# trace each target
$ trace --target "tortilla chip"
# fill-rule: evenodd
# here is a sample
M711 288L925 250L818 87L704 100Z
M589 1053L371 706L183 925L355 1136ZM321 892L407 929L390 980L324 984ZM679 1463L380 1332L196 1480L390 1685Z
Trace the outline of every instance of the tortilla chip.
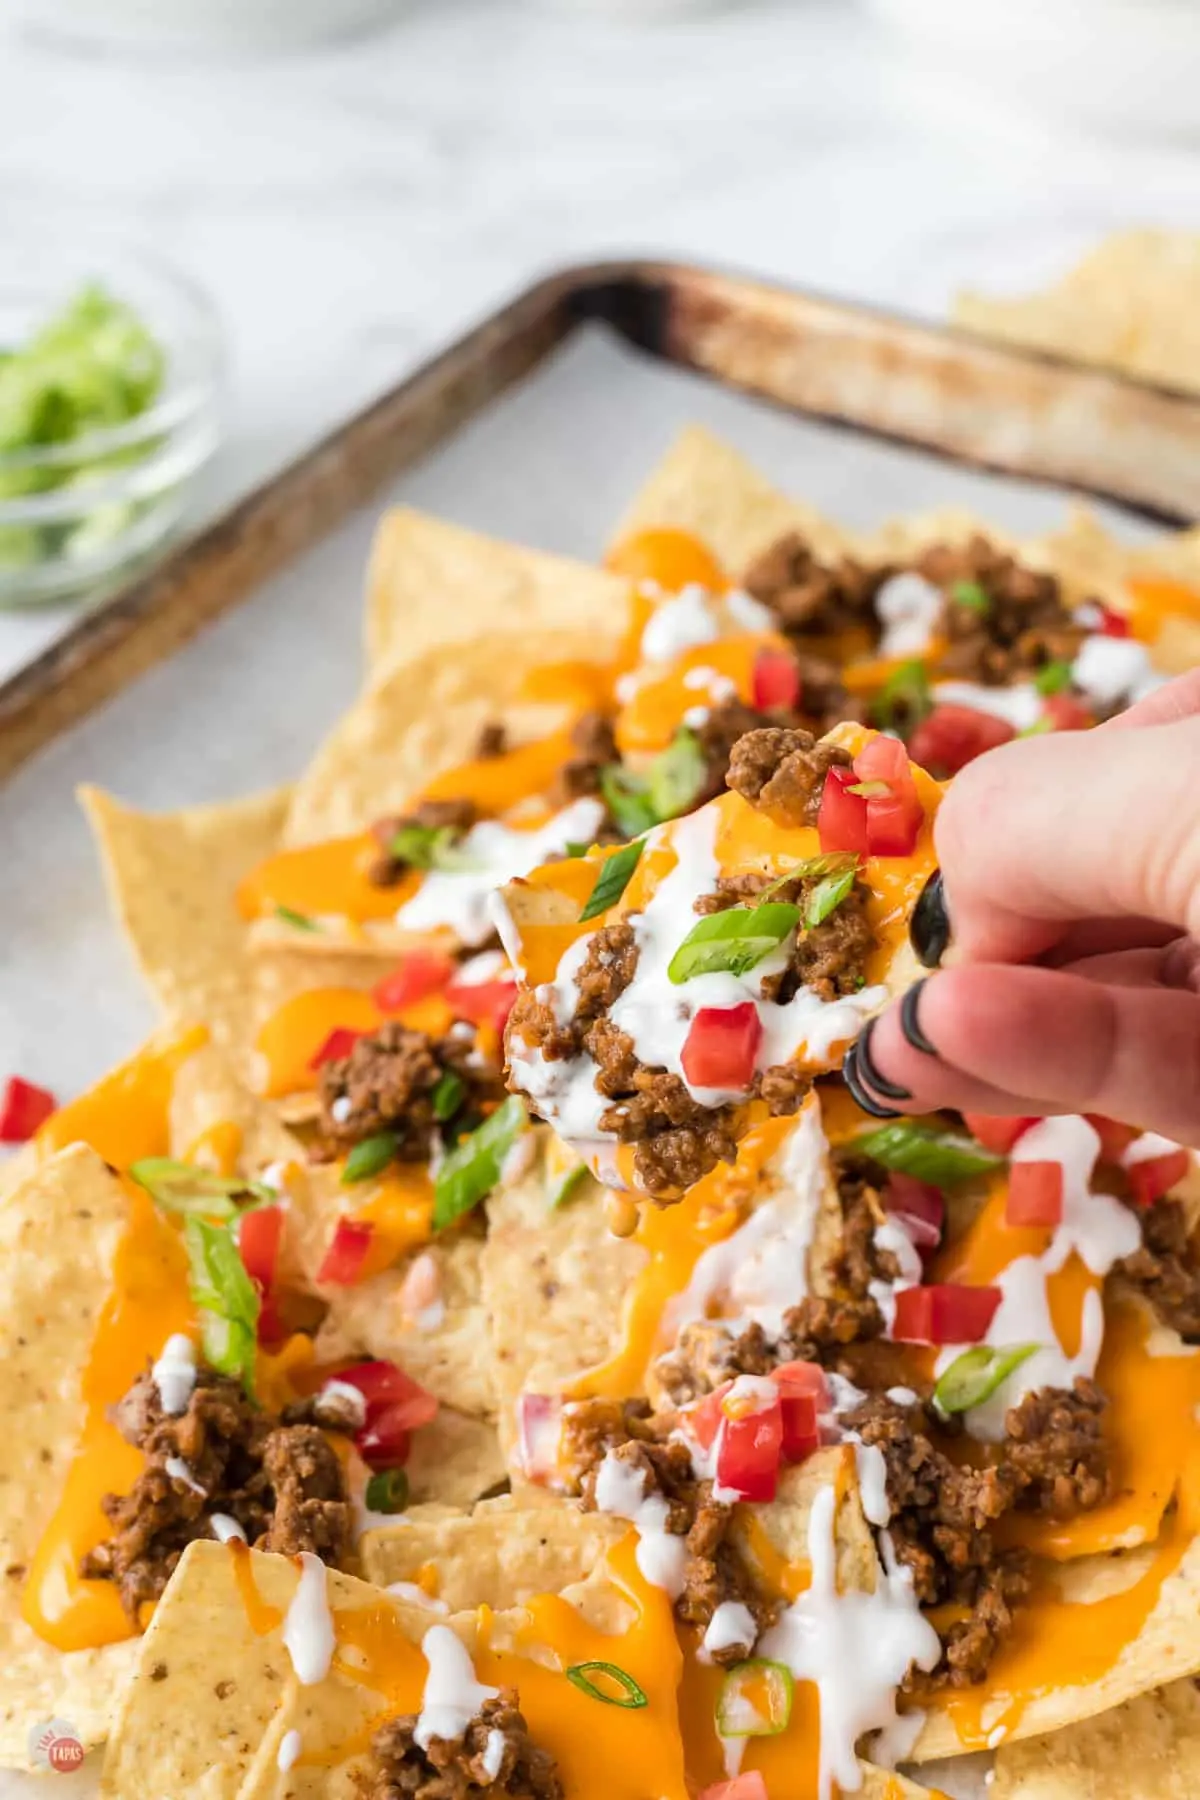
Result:
M1139 578L1160 579L1181 583L1200 593L1200 532L1195 530L1166 534L1147 545L1132 547L1115 538L1086 509L1073 508L1064 527L1043 541L1051 566L1084 597L1095 596L1120 612L1129 612L1132 598L1129 583ZM1153 662L1164 674L1179 675L1200 665L1200 619L1172 613L1166 616L1150 649Z
M138 1653L134 1640L66 1654L40 1639L20 1616L23 1571L31 1561L48 1520L47 1498L60 1492L83 1422L81 1378L108 1288L104 1279L84 1280L86 1273L108 1270L126 1224L127 1200L119 1183L93 1151L80 1144L58 1152L8 1195L0 1209L0 1255L5 1271L5 1300L0 1312L0 1421L7 1450L0 1471L0 1566L6 1571L0 1591L0 1660L4 1669L0 1707L0 1766L31 1768L30 1730L58 1716L70 1722L86 1747L105 1738L117 1687Z
M431 650L438 652L446 645L470 645L484 633L509 633L514 650L523 642L534 648L552 633L567 629L590 636L594 649L597 635L618 638L624 624L628 584L616 577L563 558L493 540L442 520L399 507L385 514L376 531L369 570L365 632L368 661L374 672L402 660L411 666ZM450 664L456 659L435 653L434 663Z
M453 1611L483 1604L498 1610L519 1605L537 1594L557 1591L586 1579L608 1549L626 1535L628 1524L606 1515L584 1512L574 1503L561 1500L542 1505L518 1506L510 1497L485 1503L472 1513L447 1516L415 1509L402 1524L366 1534L361 1549L364 1575L382 1587L394 1582L415 1583L425 1568L434 1571L436 1597Z
M700 538L732 575L740 576L755 557L788 532L799 531L821 557L845 552L853 540L841 528L806 506L789 498L764 479L747 459L706 429L696 425L686 428L639 492L613 535L613 543L652 527L674 527Z
M958 295L952 308L955 321L973 331L1193 392L1200 392L1200 236L1146 228L1118 233L1104 240L1061 279L1039 293L1020 298L993 298L969 290Z
M763 1538L783 1565L809 1565L809 1530L812 1507L818 1494L832 1484L838 1493L834 1529L837 1557L837 1580L839 1591L874 1590L879 1566L873 1539L859 1500L853 1448L839 1445L817 1451L802 1463L782 1468L774 1500L767 1504L738 1506L729 1533L752 1568L762 1563ZM772 1586L769 1568L761 1571L768 1587Z
M1002 1747L998 1753L988 1800L1193 1800L1200 1791L1200 1693L1195 1682L1186 1679L1148 1692L1087 1721L1012 1747Z
M443 1404L433 1421L412 1434L410 1458L405 1466L412 1501L458 1507L469 1507L505 1481L507 1471L495 1425L489 1421L466 1414Z

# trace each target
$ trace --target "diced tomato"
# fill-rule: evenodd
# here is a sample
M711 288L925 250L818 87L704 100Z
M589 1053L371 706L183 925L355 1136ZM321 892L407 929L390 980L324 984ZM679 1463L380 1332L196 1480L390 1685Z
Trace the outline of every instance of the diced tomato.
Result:
M782 1426L782 1456L789 1464L802 1461L820 1446L820 1413L828 1408L828 1390L824 1371L817 1364L794 1360L775 1369L772 1378L779 1388Z
M404 1429L414 1430L432 1421L438 1410L438 1400L391 1360L379 1359L360 1362L337 1371L336 1379L356 1388L362 1394L367 1410L367 1423L372 1422L376 1415L385 1410L402 1413Z
M979 1342L984 1338L1001 1300L1001 1290L995 1286L979 1287L956 1284L943 1284L902 1289L897 1293L892 1336L895 1341L936 1345Z
M1056 1161L1014 1161L1011 1165L1005 1211L1006 1222L1012 1227L1057 1227L1062 1221L1064 1197L1063 1166Z
M1092 602L1096 613L1099 631L1104 635L1120 638L1128 638L1131 634L1131 625L1129 619L1101 602Z
M50 1092L17 1076L8 1079L0 1096L0 1143L18 1143L28 1141L57 1108L57 1101Z
M375 985L371 995L376 1005L385 1013L397 1012L425 997L444 988L453 975L456 965L449 953L435 948L410 951L397 967Z
M315 1070L330 1061L342 1059L349 1055L355 1043L363 1033L347 1027L337 1027L330 1032L309 1062L308 1067Z
M507 975L500 978L478 983L450 983L445 990L445 996L456 1016L478 1024L490 1024L498 1035L502 1037L507 1020L515 1002L517 991L515 976Z
M855 759L853 766L857 784L883 784L888 792L865 796L867 817L866 829L867 853L874 856L904 856L912 853L925 816L905 748L898 740L880 735L867 743Z
M736 1090L748 1089L754 1074L756 1054L761 1040L763 1027L755 1003L748 1001L732 1008L701 1007L695 1014L681 1053L681 1063L688 1082L694 1087Z
M886 1211L897 1217L915 1246L924 1253L940 1246L945 1222L945 1201L942 1192L936 1187L899 1172L891 1172L889 1176L883 1198Z
M273 1286L284 1224L283 1208L278 1205L264 1205L242 1214L238 1222L237 1238L240 1257L247 1272L265 1296Z
M736 1777L711 1784L699 1793L696 1800L769 1800L764 1776L758 1769L739 1773Z
M1191 1159L1188 1151L1181 1149L1161 1156L1127 1164L1127 1171L1137 1205L1147 1206L1165 1195L1188 1175Z
M1014 728L1005 720L977 709L952 703L939 704L916 728L909 739L908 752L912 760L921 766L949 776L957 773L977 756L1015 738Z
M315 1279L320 1282L338 1285L353 1285L361 1276L362 1269L373 1239L373 1226L368 1222L360 1222L349 1219L340 1219Z
M867 852L867 803L864 797L848 791L858 780L853 770L835 767L828 770L824 783L817 819L820 847L823 853L851 853L864 856Z
M524 1392L519 1397L516 1410L520 1466L526 1478L535 1483L545 1483L557 1474L563 1402L557 1397Z
M819 1364L803 1360L793 1360L779 1365L772 1371L771 1378L779 1387L782 1393L812 1395L823 1411L827 1406L829 1398L828 1383L824 1369Z
M1087 1114L1086 1119L1100 1136L1100 1159L1110 1162L1120 1162L1126 1150L1139 1134L1136 1128L1110 1119L1104 1116Z
M800 673L795 659L784 651L762 650L755 657L752 674L752 699L754 707L760 711L775 708L795 709L799 704L801 693Z
M1045 697L1043 704L1043 714L1050 722L1053 729L1059 731L1088 729L1096 723L1095 716L1081 700L1067 693L1057 693Z
M261 1297L256 1329L257 1338L260 1343L268 1346L278 1344L288 1335L286 1327L274 1295L267 1293Z
M1007 1155L1024 1131L1037 1122L1035 1116L1006 1116L963 1113L963 1121L968 1131L984 1148L996 1154Z
M411 1430L403 1425L403 1408L383 1408L355 1435L354 1442L359 1454L372 1470L382 1470L402 1467L408 1460L411 1449Z
M732 1384L727 1380L687 1410L685 1414L687 1429L702 1451L710 1448L725 1417L722 1407L722 1403Z
M717 1445L716 1484L743 1499L752 1502L769 1502L775 1498L782 1448L783 1428L781 1402L776 1402L739 1418L725 1417Z

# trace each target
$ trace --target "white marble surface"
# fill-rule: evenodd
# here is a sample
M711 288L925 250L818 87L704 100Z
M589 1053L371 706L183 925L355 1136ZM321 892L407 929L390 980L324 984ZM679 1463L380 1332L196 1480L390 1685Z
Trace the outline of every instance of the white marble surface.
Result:
M73 53L29 33L18 21L39 9L0 0L0 246L6 217L31 211L66 232L81 218L148 238L206 282L226 319L234 367L228 438L203 502L211 510L249 487L534 275L567 261L620 250L676 252L938 315L959 279L1018 282L1053 268L1107 227L1142 220L1194 222L1200 151L1123 147L1073 138L1050 118L1010 118L982 92L909 66L899 43L851 0L761 0L650 22L545 0L413 0L391 29L370 38L269 62L230 63ZM70 618L64 611L0 619L0 673L23 660Z

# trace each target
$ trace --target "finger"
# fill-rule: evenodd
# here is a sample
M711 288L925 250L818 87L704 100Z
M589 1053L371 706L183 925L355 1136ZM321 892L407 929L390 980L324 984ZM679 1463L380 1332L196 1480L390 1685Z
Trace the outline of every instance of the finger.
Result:
M1200 822L1194 800L1196 768L1200 763L1200 717L1148 726L1138 731L1059 733L1012 742L969 764L951 785L937 817L935 833L955 943L961 959L982 962L1025 961L1052 948L1068 924L1086 918L1155 918L1190 931L1193 913L1200 918Z
M1161 687L1122 712L1115 715L1100 728L1106 731L1123 728L1176 722L1200 713L1200 670L1191 670Z
M927 980L908 1004L909 1037L903 1030L904 1009L894 1006L879 1018L870 1039L870 1067L863 1073L869 1084L872 1070L910 1094L905 1110L925 1110L944 1105L967 1106L970 1110L1097 1112L1138 1123L1183 1143L1200 1144L1200 995L1183 988L1108 986L1059 970L980 965L947 970ZM916 1036L931 1047L931 1053L915 1048L911 1027L915 1021Z
M1163 982L1164 947L1137 947L1073 959L1069 962L1054 961L1053 966L1060 972L1105 985L1147 987L1169 985Z
M1068 927L1041 960L1050 966L1064 966L1084 958L1143 948L1165 948L1178 939L1178 931L1174 926L1149 919L1094 919L1081 921Z

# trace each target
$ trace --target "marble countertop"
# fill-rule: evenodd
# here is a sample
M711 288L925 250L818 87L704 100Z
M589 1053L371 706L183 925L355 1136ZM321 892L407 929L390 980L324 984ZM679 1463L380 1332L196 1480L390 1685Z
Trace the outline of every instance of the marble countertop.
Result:
M569 261L615 252L661 252L729 265L937 316L960 280L1016 285L1049 272L1106 229L1131 222L1191 220L1200 152L1090 143L1004 111L979 91L909 63L901 46L851 0L761 0L650 22L534 0L414 0L390 29L366 39L267 62L227 64L75 53L8 25L0 6L0 219L30 212L66 232L80 219L146 238L199 277L215 297L228 330L233 376L227 439L202 501L210 512L246 490L534 276ZM23 661L70 619L63 609L0 619L0 675Z

